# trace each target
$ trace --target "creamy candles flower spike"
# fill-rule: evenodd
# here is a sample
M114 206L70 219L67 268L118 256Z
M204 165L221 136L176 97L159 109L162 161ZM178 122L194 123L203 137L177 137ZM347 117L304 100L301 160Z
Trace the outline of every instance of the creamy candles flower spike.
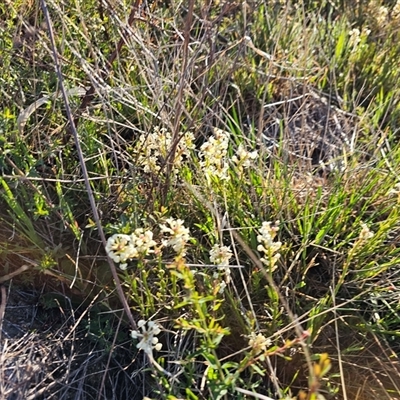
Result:
M168 218L165 224L160 224L161 232L167 235L165 237L162 241L163 246L170 246L176 251L178 255L185 256L185 248L187 243L190 239L190 233L189 229L184 226L184 220L178 219Z
M282 245L282 242L273 242L276 236L279 229L277 225L278 222L275 223L275 226L271 226L271 222L263 222L260 231L260 233L257 237L258 242L260 243L257 248L258 251L264 253L264 257L260 260L269 267L270 272L272 272L276 269L275 265L280 256L278 252Z
M235 155L232 157L232 161L240 168L247 168L251 166L252 161L256 160L258 157L258 152L255 150L251 152L247 151L244 146L240 144L237 150Z
M229 266L229 262L233 254L230 247L217 244L216 243L210 251L210 261L214 264L220 269L223 269L225 273L225 285L222 290L226 287L226 283L230 283L230 278L231 272ZM216 277L218 277L218 273L216 273Z
M260 333L256 335L253 331L249 336L249 345L254 353L257 354L261 352L265 352L267 349L267 347L271 346L271 340L267 338Z
M137 228L131 235L131 239L138 252L140 255L144 256L150 253L154 253L154 249L153 249L157 244L153 239L153 232L149 231L150 230L145 231L141 228Z
M140 339L139 343L135 346L140 350L142 350L153 359L153 350L159 351L162 347L162 344L158 342L158 338L156 337L161 331L160 327L153 321L148 321L146 329L146 320L139 320L137 325L139 329L135 331L131 331L131 337L134 339Z
M208 180L213 176L226 180L229 179L228 171L227 154L229 143L230 133L219 129L214 129L214 134L201 146L199 155L200 159L200 165Z
M400 0L397 0L396 4L395 5L392 10L391 15L393 19L399 19L400 17Z
M360 35L361 33L359 29L357 28L353 28L349 33L349 45L355 49L357 47L361 40Z
M115 262L120 264L119 267L124 270L127 265L127 261L137 255L136 250L132 244L130 235L120 234L113 234L107 241L106 247L105 249L109 257Z
M362 230L361 231L359 235L358 239L355 243L356 246L356 243L364 243L366 242L374 236L374 234L365 223L361 223Z
M138 157L138 164L141 165L146 173L156 173L160 171L161 166L170 155L173 145L173 134L164 128L155 127L153 131L147 134L142 134L139 138L134 150ZM173 166L172 169L175 174L177 173L182 165L184 158L188 156L190 150L194 149L194 135L190 132L183 134L179 134L176 140L179 140L174 149L174 157L172 161Z
M231 271L229 267L229 262L233 254L230 247L217 244L216 243L210 251L210 261L220 268L218 269L223 269L225 273L225 285L221 286L222 292L226 286L226 284L230 282ZM216 277L219 274L215 273Z
M352 49L351 50L352 53L356 52L361 42L364 43L371 32L371 30L366 27L364 27L361 32L358 28L356 28L352 29L349 33L349 45Z
M210 251L210 261L213 263L218 266L224 266L229 265L229 261L232 257L233 254L229 246L220 246L219 244L215 244L211 250Z
M135 258L142 257L154 252L154 248L157 244L153 239L153 234L151 231L138 228L131 235L121 234L115 234L108 238L105 250L111 259L115 262L119 264L120 269L125 270L127 266L127 262Z
M389 12L388 8L384 6L380 6L375 14L376 21L378 24L379 25L383 25L387 20Z
M218 293L223 294L227 285L225 281L222 281L219 286Z
M132 339L140 339L136 346L139 350L143 350L154 367L159 371L163 373L169 377L172 377L172 374L164 369L153 357L153 350L160 351L162 346L157 337L161 330L158 324L153 321L146 322L145 320L139 320L137 324L138 329L131 331L131 335Z

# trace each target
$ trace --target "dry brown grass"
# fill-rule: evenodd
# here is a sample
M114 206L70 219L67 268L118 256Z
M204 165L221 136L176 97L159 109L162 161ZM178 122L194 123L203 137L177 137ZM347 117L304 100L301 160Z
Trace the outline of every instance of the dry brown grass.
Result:
M53 308L44 308L41 299L41 292L21 290L11 284L6 291L3 285L2 305L8 304L1 320L2 329L0 340L0 398L6 400L61 399L142 399L142 392L137 386L141 383L140 363L134 363L129 357L129 343L122 344L118 343L119 327L115 330L115 340L107 347L87 327L90 315L83 316L62 304Z

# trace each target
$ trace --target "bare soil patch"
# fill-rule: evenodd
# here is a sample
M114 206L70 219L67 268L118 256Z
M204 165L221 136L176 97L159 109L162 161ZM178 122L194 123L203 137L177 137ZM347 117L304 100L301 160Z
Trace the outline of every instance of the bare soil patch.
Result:
M16 288L11 285L1 287L1 298L0 321L1 326L0 349L0 398L6 400L61 399L143 399L143 393L138 386L138 378L141 374L136 371L127 351L123 347L129 348L129 343L119 343L115 340L107 346L107 340L101 340L101 329L96 321L98 332L91 332L94 323L85 318L80 320L72 308L68 310L65 306L49 307L42 303L49 301L39 291ZM115 338L121 337L117 331Z

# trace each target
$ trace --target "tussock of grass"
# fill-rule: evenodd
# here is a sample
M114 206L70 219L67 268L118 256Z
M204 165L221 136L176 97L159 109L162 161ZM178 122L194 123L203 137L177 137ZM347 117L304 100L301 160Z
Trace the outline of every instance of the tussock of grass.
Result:
M204 3L192 1L186 6L174 2L145 4L134 13L130 4L77 3L49 0L45 2L16 2L0 8L3 17L0 83L3 110L0 116L1 220L0 255L4 271L1 283L12 280L14 285L44 286L49 293L62 293L74 306L67 320L74 336L92 339L101 364L101 380L92 382L89 363L76 364L73 341L67 351L70 369L56 378L59 383L83 376L74 398L151 398L226 399L230 398L291 399L335 399L400 398L400 381L398 367L398 248L399 170L400 150L397 143L399 72L397 64L399 6L386 2L356 2L353 10L344 2L286 2ZM21 390L21 396L64 396L61 386L32 382ZM9 364L14 359L12 351L5 353ZM90 385L103 388L95 394ZM35 103L45 94L49 100ZM116 264L119 282L112 272ZM48 22L55 36L53 45ZM68 102L61 100L66 89Z

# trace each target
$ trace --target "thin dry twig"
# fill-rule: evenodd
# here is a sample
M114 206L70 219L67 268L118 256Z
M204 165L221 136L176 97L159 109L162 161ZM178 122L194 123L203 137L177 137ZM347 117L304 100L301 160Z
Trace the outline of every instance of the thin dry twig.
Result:
M0 278L0 283L1 283L5 282L22 273L26 271L31 267L27 265L22 265L21 267L16 270L5 275L1 277ZM0 308L0 322L1 320L1 310Z
M0 301L0 339L1 341L2 329L5 312L6 305L7 301L7 295L6 290L4 286L1 286L0 289L1 294Z

